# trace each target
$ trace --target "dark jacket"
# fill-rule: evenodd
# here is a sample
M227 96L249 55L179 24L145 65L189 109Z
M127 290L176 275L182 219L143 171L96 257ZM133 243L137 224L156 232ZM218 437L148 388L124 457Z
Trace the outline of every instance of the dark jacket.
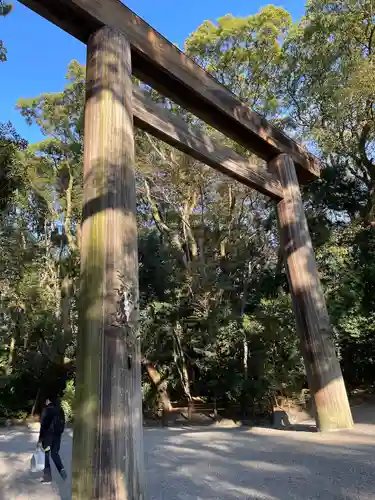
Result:
M52 441L54 437L58 437L62 434L61 423L60 409L54 404L50 403L43 409L41 417L41 424L40 428L39 441L42 443L43 447L51 446Z

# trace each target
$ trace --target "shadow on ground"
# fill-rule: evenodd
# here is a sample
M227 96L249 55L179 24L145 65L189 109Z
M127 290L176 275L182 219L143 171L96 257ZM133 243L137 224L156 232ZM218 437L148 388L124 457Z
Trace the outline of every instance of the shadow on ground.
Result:
M295 500L317 499L324 500L369 500L374 498L375 484L375 407L354 409L354 416L359 423L353 430L328 434L305 432L302 426L296 426L300 432L259 428L248 429L244 428L231 429L211 428L191 429L187 428L145 429L145 442L147 477L150 500ZM27 470L30 457L37 439L36 433L14 429L0 432L0 473L1 477L0 500L36 500L42 498L67 500L71 498L70 485L59 482L52 487L40 486ZM62 456L70 473L71 436L66 435L62 447Z

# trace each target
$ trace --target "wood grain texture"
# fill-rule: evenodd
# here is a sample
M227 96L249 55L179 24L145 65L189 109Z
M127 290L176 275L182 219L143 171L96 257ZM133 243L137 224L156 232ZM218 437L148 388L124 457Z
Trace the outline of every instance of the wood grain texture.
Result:
M143 471L143 449L140 348L138 330L138 267L132 102L131 59L130 46L122 33L105 27L91 36L88 42L84 148L84 199L81 250L80 322L77 355L77 401L73 448L73 500L141 500L145 498Z
M301 341L301 348L305 363L310 390L314 396L318 429L324 431L353 427L353 421L340 366L336 355L332 329L326 306L325 300L318 273L314 252L305 214L299 186L294 164L292 158L287 155L281 155L273 161L273 166L279 173L281 184L284 190L284 198L277 204L277 211L280 233L280 240L284 255L297 326Z
M223 173L250 187L255 189L275 199L281 199L283 195L277 172L271 172L267 165L258 165L239 155L229 148L224 148L202 131L189 125L180 118L154 102L138 87L133 85L133 113L135 126L148 132L169 144Z
M251 150L264 159L269 160L281 153L286 153L292 156L298 168L299 182L308 182L319 176L319 162L303 148L240 101L234 95L183 53L118 0L21 0L21 2L85 43L89 35L105 24L123 30L131 44L133 53L133 68L134 74L214 127Z

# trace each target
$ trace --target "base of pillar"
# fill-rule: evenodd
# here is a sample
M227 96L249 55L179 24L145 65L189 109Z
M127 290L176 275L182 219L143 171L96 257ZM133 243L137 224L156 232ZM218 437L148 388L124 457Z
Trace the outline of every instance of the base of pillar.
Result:
M325 387L316 392L314 398L316 415L317 427L319 432L328 432L338 430L350 429L353 428L354 424L344 382L343 378L339 377L331 382L327 383Z

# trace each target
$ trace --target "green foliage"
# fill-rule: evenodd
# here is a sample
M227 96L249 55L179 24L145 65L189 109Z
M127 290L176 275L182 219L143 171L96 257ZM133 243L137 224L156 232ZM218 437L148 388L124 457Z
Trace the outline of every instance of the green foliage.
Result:
M0 268L2 272L0 280L1 306L3 321L1 330L2 362L6 390L11 394L19 394L18 378L27 386L27 397L21 400L22 408L30 412L38 392L48 389L60 393L70 372L75 353L77 322L77 302L74 293L79 267L78 239L82 195L82 142L80 129L82 118L83 95L82 68L74 61L69 67L67 88L57 95L43 95L39 98L23 101L18 105L29 121L35 121L49 137L40 143L29 146L16 135L10 125L2 127L1 141L4 145L1 150L2 171L4 179L2 195L3 209L1 213L2 229ZM9 404L12 409L14 405L10 400Z
M13 7L12 4L7 4L9 3L4 2L4 0L0 0L0 17L4 17L8 15L11 11ZM5 62L7 59L7 51L1 39L0 42L0 62Z
M74 417L74 411L75 389L75 385L73 380L69 380L66 385L63 395L60 401L63 410L65 414L66 422L72 422Z
M12 4L9 4L5 2L2 0L0 0L0 16L4 16L8 15L11 11L13 7Z
M336 339L340 354L344 373L347 383L352 387L372 385L375 346L374 337L374 303L373 294L369 292L375 284L374 267L374 260L370 258L374 250L374 228L363 229L360 224L348 226L345 230L341 228L333 232L329 241L323 247L319 249L318 258L328 301L329 311L335 327Z
M11 203L11 198L15 193L16 190L22 185L24 173L21 158L22 160L22 152L27 148L27 142L20 137L10 122L4 124L0 124L0 211L2 211Z
M315 142L328 167L323 184L319 186L320 198L327 198L329 208L346 213L351 217L360 216L368 223L374 219L375 152L374 148L375 130L374 112L375 100L375 85L373 77L375 24L372 1L343 0L339 1L310 0L307 5L306 15L291 31L283 48L285 63L283 84L286 98L295 119L309 138Z
M196 59L198 63L236 94L241 100L248 102L251 107L270 118L274 117L280 109L280 89L277 84L280 68L281 44L291 24L291 17L289 13L281 8L270 5L261 9L259 13L243 18L236 18L229 14L218 19L216 24L210 21L206 21L185 41L185 51Z

